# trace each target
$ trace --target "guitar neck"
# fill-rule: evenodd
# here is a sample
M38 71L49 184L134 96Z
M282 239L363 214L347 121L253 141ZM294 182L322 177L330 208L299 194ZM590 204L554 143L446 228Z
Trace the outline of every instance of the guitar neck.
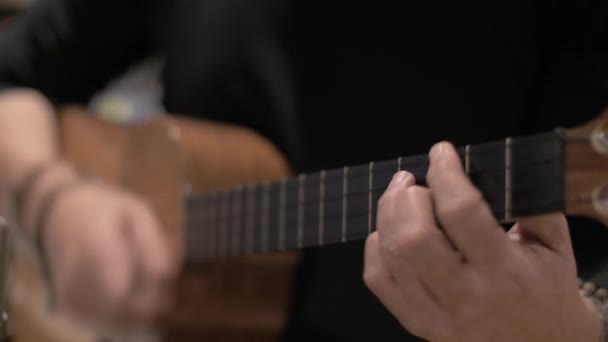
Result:
M190 262L224 257L264 253L362 240L375 230L377 202L396 172L405 170L415 175L418 184L424 185L429 163L427 155L418 155L324 171L287 178L280 181L241 185L222 191L191 195L186 198L186 256ZM559 131L520 138L513 138L476 145L468 145L458 149L465 172L483 195L497 220L502 223L508 223L519 217L564 210L564 137Z

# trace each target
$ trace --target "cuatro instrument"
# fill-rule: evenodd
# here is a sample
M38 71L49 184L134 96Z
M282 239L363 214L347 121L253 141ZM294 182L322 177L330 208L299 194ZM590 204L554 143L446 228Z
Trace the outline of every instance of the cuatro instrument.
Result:
M184 268L176 294L177 306L159 335L169 341L272 341L277 339L287 320L293 270L298 260L297 249L364 239L374 230L376 204L394 173L405 169L415 174L418 181L424 183L428 162L426 154L293 176L287 163L271 143L248 129L211 122L172 117L163 117L135 126L121 127L103 122L77 108L69 108L60 116L63 156L85 172L138 193L149 203L163 223L167 240L183 257ZM508 223L519 217L557 211L589 217L608 224L608 113L589 123L575 129L562 129L527 137L518 137L458 148L464 169L483 194L499 222ZM13 261L11 306L13 334L15 341L94 341L96 336L75 324L46 311L44 285L28 248L16 248Z

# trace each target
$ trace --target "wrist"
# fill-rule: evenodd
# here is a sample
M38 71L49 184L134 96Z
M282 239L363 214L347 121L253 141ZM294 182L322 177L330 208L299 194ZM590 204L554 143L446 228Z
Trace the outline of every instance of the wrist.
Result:
M60 160L51 160L44 164L41 164L32 169L33 174L31 179L26 180L29 184L23 184L21 188L17 205L20 225L27 237L31 239L35 238L37 221L36 221L42 206L44 205L44 198L57 187L67 182L71 182L78 178L78 174L67 162Z

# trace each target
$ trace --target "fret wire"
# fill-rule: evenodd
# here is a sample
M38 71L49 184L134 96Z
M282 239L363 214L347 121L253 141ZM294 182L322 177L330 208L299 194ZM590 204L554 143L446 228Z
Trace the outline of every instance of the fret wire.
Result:
M280 184L279 213L279 250L285 250L285 236L286 214L286 189L287 179L283 179Z
M247 213L246 238L246 250L249 254L253 253L254 235L253 228L254 230L254 221L255 191L255 185L249 185L247 191L247 197L246 201Z
M215 257L219 256L218 255L218 235L219 205L219 201L216 200L213 206L214 210L213 209L212 222L213 222L211 232L212 232L211 237L213 237L209 239L210 249L212 251L212 255Z
M539 134L534 136L530 136L519 139L512 140L511 146L514 147L525 143L525 144L529 145L533 143L537 144L540 142L545 142L551 139L560 138L554 133L549 134ZM426 155L419 154L421 155L415 155L405 158L408 159L417 159L407 164L413 168L422 165L428 165L428 159ZM209 192L204 195L199 195L189 196L189 200L200 200L201 197L212 194L217 193L222 193L221 192ZM487 169L475 170L474 175L480 175L489 171L493 170L495 168L489 168ZM396 160L399 166L398 171L402 171L402 159L405 157L400 157ZM475 146L483 149L487 145L496 142L490 142L488 143ZM555 159L546 159L548 160L537 161L537 162L552 161ZM479 151L475 152L471 151L472 156Z
M353 218L354 219L366 217L368 213L367 210L363 210L365 211L357 212L352 212L349 214L349 218ZM532 208L533 209L539 207L538 203L529 203L525 205L522 205L521 209L525 210L528 209ZM497 220L501 223L510 223L505 221L504 222L504 217L502 218L499 217ZM191 222L188 227L188 229L192 229L198 226L195 225ZM336 243L343 242L340 240L337 240L333 241L327 241L324 243ZM354 236L351 234L349 239L347 240L351 241L358 240L351 237ZM542 208L541 207L537 213L541 213L544 212ZM377 209L372 212L377 213ZM300 248L302 247L297 247Z
M369 167L368 197L368 235L370 235L372 231L372 204L373 182L373 172L374 162L370 162Z
M264 252L268 252L268 246L269 224L269 213L270 205L269 206L270 197L269 196L270 182L265 182L262 186L262 197L261 224L261 250Z
M190 234L189 235L190 231L186 231L186 238L188 243L196 245L200 242L202 242L200 250L200 256L204 259L211 257L209 249L205 244L209 240L208 233L208 226L202 225L195 231L200 232L202 237L199 242L197 238L196 238ZM206 213L209 207L205 205L200 210L200 215L202 218L202 222L206 221L207 217Z
M493 167L494 168L480 169L474 169L476 170L471 169L470 174L472 176L482 175L490 172L504 170L503 168ZM201 194L190 196L189 200L194 202L199 201L204 198L210 195L217 194L221 194L221 190L220 192L210 192L205 194ZM526 166L532 166L539 165L547 163L555 162L556 161L555 157L549 157L546 159L538 160L533 163L526 164ZM393 172L389 170L385 170L377 174L381 175L385 173L389 173ZM413 167L421 163L416 163L411 165ZM517 142L513 142L511 146L515 146ZM326 182L326 185L334 182ZM471 155L475 154L472 150ZM248 186L256 186L254 184ZM337 182L338 180L334 180Z
M399 173L402 169L402 157L399 157L397 161L398 166L397 170Z
M300 249L303 245L303 234L304 214L303 216L304 206L305 193L304 184L306 175L302 173L299 177L298 201L297 226L297 245Z
M513 209L512 204L512 196L510 193L514 188L512 183L514 175L512 166L513 158L513 153L511 148L516 142L514 141L505 143L505 188L507 190L505 194L505 205L503 210L499 210L493 211L497 216L499 212L504 210L505 214L502 218L501 221L509 219L512 220L512 213ZM196 230L200 230L200 222L210 221L213 214L212 215L213 210L208 211L199 211L201 216L188 221L189 228L194 225L195 236L196 234ZM224 217L218 212L223 210L217 208L221 206L221 201L209 201L209 197L203 199L206 203L210 210L209 202L218 204L214 205L215 211L215 221L224 223ZM343 222L346 221L345 217L350 219L355 216L359 217L365 215L369 218L369 207L366 212L362 213L356 212L345 212L345 210L342 211L342 218ZM538 205L537 203L532 203L522 202L521 208L519 204L518 204L517 208L522 210L531 208L532 211L537 210L545 210L543 206ZM349 194L347 189L348 185L348 179L343 179L343 193L341 198L344 208L344 199L345 195L350 196L355 195L355 193ZM528 162L522 166L538 165L546 163L544 160L539 162L537 159L533 159L535 162ZM487 173L487 170L480 170L476 168L475 170L471 170L470 163L469 165L468 170L481 174ZM552 164L556 161L560 161L561 155L556 157L552 157L552 159L548 159L550 164ZM199 232L204 236L208 236L213 234L213 230L209 229L204 232ZM532 189L539 184L529 184L522 188L528 189ZM229 216L234 216L235 212L231 211L230 215L226 215L226 219L229 220ZM209 239L209 246L217 246L212 243L213 239ZM221 230L221 225L216 225L214 230ZM557 180L552 180L551 182L547 182L547 178L543 180L548 183L552 184ZM324 202L331 199L330 197L324 196ZM205 245L195 244L191 244L191 246L201 246L204 248ZM322 241L325 243L340 242L338 241ZM222 198L220 191L215 195L220 195L216 197ZM207 227L212 228L214 225L206 225L205 230ZM467 156L465 156L465 169L467 169L466 163L467 164L466 160ZM287 211L287 206L284 207L284 213L288 212ZM353 234L350 234L348 238L352 240ZM205 253L211 254L211 248ZM519 184L516 184L516 187L520 189ZM379 187L378 190L383 190L383 187ZM299 205L303 205L307 202L305 201ZM546 202L550 205L554 202ZM250 209L249 212L253 212L253 209ZM369 197L369 188L367 194ZM398 159L398 165L400 162ZM400 168L399 164L397 168Z
M233 242L232 249L232 255L235 256L240 254L240 238L242 222L239 222L239 218L241 218L241 210L242 212L241 204L242 186L238 186L235 190L232 203L232 207L235 213L235 217L233 220L233 224L232 233L233 237L232 242Z
M505 174L505 183L512 181L513 174L511 169L507 169L505 173L510 173L509 177L508 178ZM469 171L474 171L470 173L477 173L482 174L487 173L485 169L483 170L478 169L472 170L471 169L469 165ZM536 159L535 158L533 163L527 163L526 166L535 165L543 163L545 163L545 161L540 161ZM546 159L550 162L554 162L556 160L555 157L550 157L553 159ZM505 201L505 205L509 207L509 203L513 200L512 199L511 197L511 201L507 200ZM477 153L477 149L475 152L471 153L473 151L469 152L469 157L470 159L470 155L476 155ZM511 189L513 185L507 184L506 185L506 189ZM510 146L517 145L517 141L514 141ZM331 197L326 197L328 198L324 198L324 202L325 202L329 199L331 199ZM505 199L507 199L506 196L512 196L508 194L505 194ZM378 187L381 191L384 187ZM192 199L196 196L192 196L188 199ZM513 209L511 204L510 203L511 210ZM386 173L384 172L380 172L379 174ZM349 194L349 195L353 195L356 193L351 193L353 194ZM305 200L303 204L307 203L306 202ZM551 138L555 139L555 136ZM505 159L507 159L507 156L505 156ZM541 140L537 139L535 139L539 141ZM251 210L252 209L248 210L250 212ZM511 158L512 160L512 155ZM328 182L323 182L326 183ZM206 215L209 216L211 215ZM215 215L218 216L220 215ZM324 219L323 222L325 221ZM466 160L465 163L466 164ZM465 166L466 169L466 165Z
M341 225L342 241L343 243L346 242L346 238L347 226L346 227L347 221L347 204L348 182L348 166L343 167L343 175L342 208L342 227Z
M328 197L326 193L325 200L325 204L329 203L343 200L342 193L340 196ZM366 191L351 192L346 195L352 198L356 196L368 196L368 190L364 190ZM515 190L528 189L533 185L531 184L524 185L518 184L520 185L511 185L510 189ZM380 186L378 187L374 187L373 190L374 192L379 191L383 191L387 188L384 186ZM556 182L550 178L548 178L543 181L552 182ZM546 164L550 165L552 163L545 163L541 164L533 163L537 166ZM503 189L499 189L498 193L504 195ZM286 210L287 212L294 207L287 206ZM304 204L307 205L314 202L305 201ZM497 192L489 191L488 194L497 194ZM557 160L553 161L554 164ZM252 211L248 210L247 213Z
M512 221L512 183L512 138L508 137L505 142L505 205L505 214L504 221L508 222Z
M540 182L536 182L528 184L524 186L511 186L511 190L524 189L529 189L542 187L550 184L554 184L559 181L560 178L554 177L548 177L550 178L545 178ZM326 211L325 216L326 220L332 217L336 218L342 216L343 212L336 212L337 216L328 216ZM195 217L190 220L190 222L200 225L203 222ZM342 201L344 200L342 198L334 197L332 202ZM497 209L493 211L505 212L505 208L503 206L500 211L499 209L494 207L492 208ZM359 192L359 196L367 196L367 191L363 192ZM379 190L383 190L385 187L379 188L374 188L374 191ZM326 195L325 203L328 203L328 198ZM350 212L347 217L353 217ZM360 214L363 215L367 213L367 209L366 211ZM353 193L352 192L348 195L352 197ZM504 220L504 216L500 218ZM501 189L501 194L504 194Z
M362 219L367 219L368 213L367 207L366 209L358 211L350 211L347 217L351 219L355 218ZM537 203L527 203L524 205L522 204L521 208L526 209L533 208L540 205ZM498 210L492 211L502 216L495 218L502 220L504 219L504 214L505 208L499 210L496 208ZM194 222L189 224L189 227L195 227ZM377 207L376 209L372 209L372 213L377 213ZM341 217L341 213L340 215L333 216L334 218ZM363 230L367 231L367 227ZM198 221L197 224L201 224ZM341 236L340 239L341 242Z
M222 257L227 256L226 252L225 235L226 229L225 224L226 216L226 203L227 193L225 192L220 195L220 207L219 232L219 255Z
M324 242L325 226L324 227L325 213L325 181L326 171L322 170L320 173L320 177L319 200L319 226L318 230L319 240L319 246L323 246Z

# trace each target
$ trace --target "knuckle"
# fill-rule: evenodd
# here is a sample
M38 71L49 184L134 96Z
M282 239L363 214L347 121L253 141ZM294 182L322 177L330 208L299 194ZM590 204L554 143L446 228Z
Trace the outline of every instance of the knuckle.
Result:
M421 223L409 225L408 229L404 229L400 234L396 236L392 244L389 244L388 249L391 254L395 256L400 257L410 253L414 254L419 250L426 247L429 241L437 237L440 232L428 227Z
M412 334L425 339L432 340L434 336L433 331L424 320L420 318L415 315L402 315L404 316L399 318L400 323Z
M457 222L469 216L474 212L480 209L484 204L484 200L481 192L477 190L473 190L460 198L445 205L438 209L438 216L443 220L449 222Z
M379 199L378 202L377 207L378 205L378 211L383 211L385 210L391 205L394 200L394 196L392 192L384 192Z
M366 267L363 273L363 280L365 284L372 292L376 294L378 293L380 288L381 288L382 278L380 272L375 268L377 267Z

